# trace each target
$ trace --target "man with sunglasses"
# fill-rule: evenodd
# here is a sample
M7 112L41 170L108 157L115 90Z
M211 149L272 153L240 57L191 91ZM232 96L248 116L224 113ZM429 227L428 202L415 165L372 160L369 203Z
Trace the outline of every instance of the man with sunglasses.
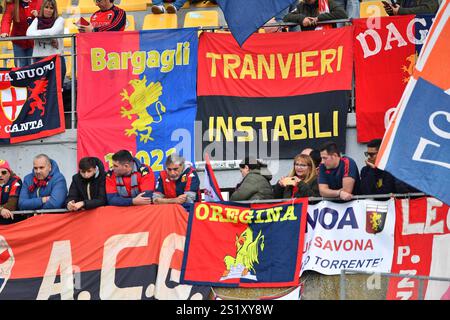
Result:
M78 26L80 32L92 32L115 31L121 31L125 30L126 24L126 12L122 9L114 5L114 0L95 0L96 5L101 9L97 11L90 17L90 23L86 25L80 24L76 25Z
M153 196L153 200L155 204L189 204L199 200L199 195L200 183L198 175L196 171L189 162L186 162L184 158L176 154L173 154L167 157L165 164L166 169L160 173L155 192Z
M367 143L367 151L363 153L367 156L365 161L366 165L361 170L361 193L365 195L374 194L387 194L395 192L395 178L389 173L385 171L379 169L375 167L375 163L376 159L382 140L380 139L374 139Z
M14 174L11 169L8 162L6 160L0 159L0 224L10 224L19 221L23 220L24 216L14 216L13 211L17 210L18 204L18 200L20 191L22 184L21 178Z

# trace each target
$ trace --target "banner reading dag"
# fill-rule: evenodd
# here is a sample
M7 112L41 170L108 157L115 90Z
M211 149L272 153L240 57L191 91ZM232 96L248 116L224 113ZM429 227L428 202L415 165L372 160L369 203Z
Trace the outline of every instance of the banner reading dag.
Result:
M433 19L434 15L408 15L404 16L381 17L362 19L353 19L354 31L355 87L355 96L357 131L357 142L365 142L382 137L393 113L400 100L402 93L412 74L417 57L424 43Z
M225 287L271 287L294 286L299 284L299 276L302 246L306 221L307 198L275 204L251 204L245 205L231 202L215 203L197 203L192 207L189 218L186 246L181 275L181 283L218 286Z
M198 103L197 120L201 121L203 151L209 153L214 160L235 159L243 156L236 150L251 149L258 158L277 158L279 145L279 158L292 158L305 147L317 147L325 141L332 139L345 151L345 131L347 118L349 90L351 90L352 68L352 28L346 27L337 29L316 31L301 33L301 39L298 33L255 34L246 41L244 48L240 48L230 34L205 33L200 37L198 80Z
M108 168L112 154L121 149L126 149L157 172L161 171L166 157L176 151L190 161L194 161L194 125L196 110L196 81L198 40L196 28L182 29L152 30L147 31L114 33L93 33L77 34L78 98L78 158L90 155L103 159Z
M392 264L392 273L408 275L450 278L450 207L435 198L426 197L418 199L397 199L395 203L397 218L394 253ZM419 297L419 283L417 279L399 278L395 277L389 280L387 299L396 300L408 300L429 299L433 300L450 299L450 281L423 281L423 297Z
M147 299L206 299L210 291L209 287L195 287L178 284L184 247L188 215L186 211L178 205L132 207L103 207L93 210L67 214L51 214L36 216L12 225L0 226L0 299L16 300L53 299L71 300L126 299L132 300Z
M58 56L54 55L46 58L38 62L25 67L14 69L2 69L0 72L0 102L2 110L0 113L0 144L12 144L46 137L65 132L64 111L62 99L60 60Z
M317 204L308 206L308 211L301 273L306 270L311 270L328 275L340 274L341 269L373 272L390 272L392 261L394 241L395 213L395 205L393 199L386 201L358 200L345 203L336 203L328 201L322 201Z
M386 132L381 145L376 164L378 168L388 171L397 178L422 191L439 199L447 204L450 204L450 195L448 184L450 177L450 163L448 155L450 154L450 78L447 73L450 68L450 62L448 58L450 54L450 0L442 2L413 72L413 76L406 87L394 116Z

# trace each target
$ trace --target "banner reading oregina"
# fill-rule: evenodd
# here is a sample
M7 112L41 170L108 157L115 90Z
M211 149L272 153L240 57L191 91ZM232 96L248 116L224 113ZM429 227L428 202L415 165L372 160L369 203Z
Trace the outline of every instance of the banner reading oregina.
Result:
M374 139L383 137L387 124L399 102L403 91L413 71L417 56L420 51L432 22L434 15L408 15L406 16L380 17L364 19L353 19L354 31L355 83L357 135L358 142L367 142Z
M307 32L301 34L301 41L298 33L255 34L247 40L244 48L240 48L230 34L205 33L200 37L198 80L198 105L197 120L202 122L203 149L217 142L216 154L222 151L229 160L238 158L236 148L248 148L252 145L258 145L258 157L270 158L270 154L261 154L260 148L270 149L270 142L279 143L280 158L291 158L305 147L317 147L326 140L335 140L344 151L349 89L351 89L352 67L352 29L348 27L336 29ZM217 155L211 155L217 161Z
M161 206L120 207L103 207L78 213L64 214L52 214L36 216L16 224L0 227L0 299L20 300L37 299L91 300L108 299L206 299L211 288L178 285L185 239L188 214L180 205L165 205Z
M450 250L449 246L450 240L450 207L435 198L422 198L413 200L407 199L396 200L397 222L396 226L394 255L392 263L392 273L408 275L432 276L450 279ZM407 300L429 299L433 300L450 299L450 281L423 281L422 297L418 296L419 283L417 279L399 278L390 278L386 299Z
M312 270L329 275L339 274L342 269L359 270L371 272L390 272L393 253L394 239L395 213L394 200L384 201L358 200L345 203L335 203L327 201L322 201L315 205L309 205L302 265L302 272L306 270Z
M166 157L175 151L182 154L189 162L194 160L194 125L196 110L196 80L198 40L196 28L127 32L77 34L78 96L78 158L85 156L96 156L109 165L111 155L121 149L127 149L157 172L161 171Z
M38 62L25 67L12 70L4 69L0 72L0 102L2 110L0 113L0 144L12 144L37 139L54 135L65 131L64 114L62 99L60 61L59 56L54 55L46 58Z
M196 203L189 214L188 233L181 276L181 283L221 286L222 287L274 287L298 285L300 268L302 246L306 221L307 199L298 199L292 201L275 204L247 205L229 202L221 203Z

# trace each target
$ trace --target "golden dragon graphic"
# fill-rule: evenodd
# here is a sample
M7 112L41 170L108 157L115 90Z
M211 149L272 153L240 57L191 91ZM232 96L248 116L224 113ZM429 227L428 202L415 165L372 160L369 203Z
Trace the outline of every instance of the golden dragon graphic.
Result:
M132 122L131 128L125 130L125 135L129 136L134 135L138 136L138 132L145 132L140 134L140 141L146 143L150 140L155 140L151 137L152 127L152 123L160 123L162 120L162 115L166 110L165 106L158 100L162 93L162 86L160 82L151 82L147 87L147 80L144 75L143 79L134 79L129 81L134 90L131 96L125 88L121 93L122 101L128 101L131 108L121 107L121 116L126 117L131 121L132 115L136 115L137 119ZM155 108L159 118L156 122L146 109L153 104L155 104Z

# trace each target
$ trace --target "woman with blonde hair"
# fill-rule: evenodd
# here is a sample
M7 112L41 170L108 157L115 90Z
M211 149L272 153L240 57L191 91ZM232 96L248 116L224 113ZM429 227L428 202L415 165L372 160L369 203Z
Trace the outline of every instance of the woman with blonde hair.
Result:
M29 25L31 24L34 19L38 14L38 11L41 6L42 0L6 0L4 8L5 11L2 18L1 25L1 30L0 37L4 38L7 37L25 36ZM15 67L22 67L31 64L31 58L33 51L33 40L15 40L13 43L13 49L15 60Z
M309 155L299 154L294 159L293 168L287 177L282 177L274 187L274 193L277 198L284 198L282 199L316 196L320 196L318 186L316 168L312 159Z
M43 0L38 16L30 25L26 33L27 36L48 36L64 34L64 18L59 15L56 0ZM56 54L60 56L61 62L62 81L64 81L66 70L65 60L63 54L64 47L63 42L63 38L53 39L38 39L34 40L33 58L36 62L45 57Z

